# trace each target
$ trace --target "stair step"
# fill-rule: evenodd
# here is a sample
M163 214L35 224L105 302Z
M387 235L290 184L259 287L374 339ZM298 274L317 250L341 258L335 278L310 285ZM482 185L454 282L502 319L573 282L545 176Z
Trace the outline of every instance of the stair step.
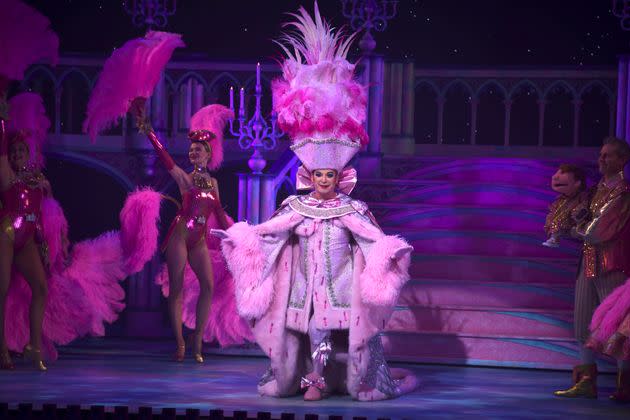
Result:
M444 280L410 280L402 290L398 303L399 305L436 307L463 306L473 303L480 307L489 307L499 310L515 310L512 308L546 309L550 308L567 310L571 310L573 306L573 293L574 289L572 285L557 286L511 283L513 284Z
M401 306L397 307L386 327L387 331L395 331L411 333L425 332L454 333L464 333L472 335L497 335L526 338L537 337L545 337L551 339L565 338L569 339L573 337L573 330L572 326L573 312L569 310L516 309L511 310L470 306L430 307L416 305L414 306Z
M537 188L519 185L507 185L503 183L473 183L459 181L446 183L442 181L424 180L374 180L362 181L353 194L364 201L369 202L419 203L424 204L477 205L487 207L509 207L546 210L551 202L558 196L547 184L544 188Z
M406 228L417 229L481 230L494 231L527 232L541 233L545 222L546 212L519 208L479 207L446 205L435 205L388 203L370 203L370 209L382 227L397 227L402 234Z
M546 283L552 285L559 285L574 284L579 261L575 258L546 258L538 257L534 258L502 257L469 254L465 255L431 254L413 254L410 269L410 274L413 279L425 278L438 279L484 281L489 280L497 282L530 284L528 283Z
M471 336L467 335L423 333L411 334L399 332L389 332L383 335L384 346L388 359L421 363L435 363L537 368L568 369L579 363L577 346L573 340L551 340L544 338L522 338L494 336Z
M581 251L581 244L574 241L562 240L560 248L549 248L541 245L546 238L542 233L505 232L472 230L416 229L400 232L389 226L384 229L386 233L391 234L400 233L413 246L416 253L453 254L466 254L475 253L479 255L521 257L577 257Z

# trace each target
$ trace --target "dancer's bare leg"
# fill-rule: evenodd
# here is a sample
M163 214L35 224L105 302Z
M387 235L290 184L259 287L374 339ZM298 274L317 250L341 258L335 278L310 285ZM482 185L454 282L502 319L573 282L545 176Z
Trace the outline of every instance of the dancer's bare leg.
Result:
M213 273L213 269L210 257L205 241L202 242L189 251L189 263L199 282L200 290L198 301L196 307L196 317L194 351L195 356L201 355L203 335L207 324L211 308L211 304L213 291L213 284L214 278ZM204 360L196 360L200 362Z
M15 254L14 261L16 269L21 273L31 289L32 295L30 309L30 343L35 349L40 350L42 346L42 327L46 304L47 295L48 291L46 274L45 270L38 247L33 240L29 240L19 252Z
M187 257L187 251L184 237L181 233L178 225L175 231L171 237L166 250L166 259L169 278L169 288L168 305L170 318L172 327L176 340L178 348L176 359L179 360L183 359L183 351L185 344L182 329L182 302L183 280Z
M16 268L23 276L30 287L32 295L29 314L30 316L30 343L24 349L25 356L31 359L36 368L43 371L47 369L43 363L41 351L42 347L42 328L46 304L48 289L46 273L40 254L39 248L31 238L24 246L14 257L14 263Z
M4 328L5 326L5 316L6 300L10 282L11 268L13 257L13 244L9 237L4 233L0 231L0 369L10 369L14 367L9 357Z

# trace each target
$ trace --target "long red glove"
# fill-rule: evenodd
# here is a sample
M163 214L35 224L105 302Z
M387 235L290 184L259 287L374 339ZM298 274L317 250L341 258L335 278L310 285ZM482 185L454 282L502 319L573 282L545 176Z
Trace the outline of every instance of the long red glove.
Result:
M169 172L171 170L175 167L175 163L173 159L167 151L160 142L157 136L153 130L150 130L147 135L157 154L162 163Z

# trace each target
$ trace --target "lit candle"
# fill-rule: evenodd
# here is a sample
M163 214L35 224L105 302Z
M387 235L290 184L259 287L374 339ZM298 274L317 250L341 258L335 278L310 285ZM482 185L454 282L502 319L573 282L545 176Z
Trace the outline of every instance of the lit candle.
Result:
M257 87L260 86L260 63L257 63L256 74L256 85Z
M245 94L244 89L242 86L240 89L240 99L239 116L244 116L245 114Z
M229 107L233 112L234 110L234 93L233 86L231 86L230 89L229 96Z

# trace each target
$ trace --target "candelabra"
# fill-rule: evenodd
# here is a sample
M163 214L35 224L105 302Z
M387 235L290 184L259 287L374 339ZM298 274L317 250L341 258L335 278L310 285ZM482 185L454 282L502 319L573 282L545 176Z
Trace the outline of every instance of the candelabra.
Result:
M615 16L621 19L621 26L623 30L630 30L630 0L612 0L612 11Z
M262 150L271 150L275 148L278 140L285 135L277 126L277 114L272 111L269 123L262 115L261 106L262 89L260 79L260 73L261 67L259 62L256 66L255 107L253 118L247 120L246 112L245 93L244 88L240 88L238 117L236 123L233 118L229 120L230 133L234 136L238 138L239 147L243 150L247 150L253 147L254 151L248 162L248 164L253 173L260 174L266 165L266 161L262 154ZM230 86L230 109L234 110L234 88Z
M374 50L376 43L371 33L372 30L383 32L387 27L387 21L396 16L398 0L341 0L343 16L350 20L351 27L356 31L364 30L365 32L359 43L360 48L366 52Z
M123 6L126 12L131 15L134 26L140 27L145 26L149 29L155 27L164 28L168 22L168 17L174 15L176 11L176 6L177 0L123 0Z

